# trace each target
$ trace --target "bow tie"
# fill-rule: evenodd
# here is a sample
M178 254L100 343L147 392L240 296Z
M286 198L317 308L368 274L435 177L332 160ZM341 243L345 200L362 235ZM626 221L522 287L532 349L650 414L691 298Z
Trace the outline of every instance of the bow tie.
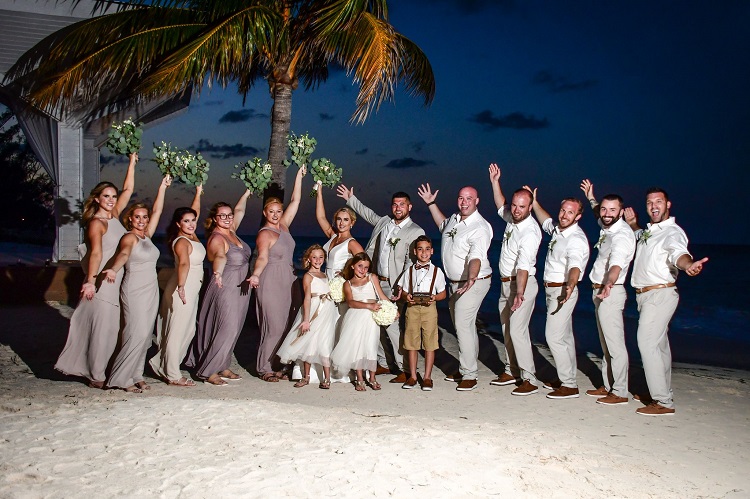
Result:
M430 265L428 262L427 264L419 265L420 264L415 264L415 269L418 270L424 269L428 269Z

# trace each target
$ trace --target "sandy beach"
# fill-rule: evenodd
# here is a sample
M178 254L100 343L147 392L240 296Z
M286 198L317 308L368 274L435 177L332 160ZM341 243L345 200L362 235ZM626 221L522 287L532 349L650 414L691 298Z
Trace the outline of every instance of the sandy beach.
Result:
M503 347L490 324L481 337L480 387L462 394L441 377L452 368L457 350L455 337L442 329L441 341L445 351L438 358L435 391L405 390L381 376L383 390L357 394L351 385L335 384L327 392L312 385L298 390L289 382L265 383L253 377L242 367L252 365L253 331L246 327L237 346L234 370L245 378L224 388L201 383L191 388L171 387L149 378L153 389L143 394L95 390L53 371L53 364L65 340L71 307L51 302L45 305L3 306L0 322L0 497L312 497L316 496L373 497L486 497L749 497L750 485L746 462L750 446L750 406L746 371L676 364L673 375L677 412L674 417L650 418L636 415L637 401L618 407L603 407L584 395L580 399L550 400L541 392L527 397L510 396L510 388L489 386ZM586 358L578 380L583 389L591 387L598 358ZM547 350L537 345L541 357L550 357ZM643 378L635 367L630 378Z

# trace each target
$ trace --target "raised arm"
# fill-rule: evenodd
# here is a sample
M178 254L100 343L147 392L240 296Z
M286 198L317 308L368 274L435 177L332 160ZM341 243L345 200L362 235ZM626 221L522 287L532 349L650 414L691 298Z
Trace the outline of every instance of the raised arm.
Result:
M332 237L335 232L327 218L324 203L322 189L322 183L318 181L318 188L316 192L316 219L320 227L324 233L328 237Z
M501 171L498 165L492 162L489 166L489 177L493 192L493 199L495 203L498 210L505 205L506 200L504 195L502 191L500 183Z
M158 190L152 209L151 215L149 219L149 223L146 229L146 233L147 237L152 237L158 226L160 218L163 212L164 202L166 189L171 185L172 180L171 176L168 175L163 178Z
M436 198L439 190L432 192L429 182L425 184L421 184L418 190L418 194L427 205L435 223L439 227L447 218L435 203L436 203Z
M234 221L233 230L236 232L239 228L241 222L245 216L246 210L247 201L251 194L251 190L246 190L242 195L238 201L234 209Z
M280 223L284 225L288 228L293 221L297 213L301 199L302 185L302 179L306 173L306 167L302 166L298 170L296 175L291 197L289 202L283 213Z
M139 159L137 153L131 153L130 156L129 163L124 182L113 211L113 216L117 217L126 207L134 191L135 183L134 176L135 178L135 167Z
M371 225L375 226L379 222L382 217L361 202L354 194L354 188L348 189L343 184L338 187L338 196L346 200L346 204L356 212L360 217L362 219Z
M625 220L634 232L642 230L638 224L637 215L635 211L632 207L626 207L624 210L624 214L623 216Z
M196 187L196 191L191 207L196 213L196 221L200 218L200 199L203 192L203 186L199 184Z
M537 188L533 189L527 185L524 185L523 188L531 192L533 197L532 206L533 212L540 224L541 224L552 216L545 210L543 208L538 201L537 192Z
M594 193L594 184L588 179L583 179L580 185L581 190L584 192L585 196L589 202L591 207L595 214L597 219L599 218L599 214L597 209L598 203L596 200Z

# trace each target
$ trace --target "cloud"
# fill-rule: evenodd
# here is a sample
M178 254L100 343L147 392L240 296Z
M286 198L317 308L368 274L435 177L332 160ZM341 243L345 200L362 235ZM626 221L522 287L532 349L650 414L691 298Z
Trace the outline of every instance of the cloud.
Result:
M532 77L532 83L538 85L545 86L550 92L555 93L584 90L592 87L598 85L598 80L591 79L575 82L569 81L566 77L555 74L547 70L540 70Z
M199 139L198 143L188 149L210 155L211 158L222 159L226 159L239 157L246 158L256 155L262 151L254 147L245 145L238 143L231 145L226 144L222 145L217 145L212 143L207 139Z
M489 110L484 110L468 119L471 121L480 124L487 130L495 130L500 128L525 129L537 130L549 127L549 122L546 118L542 119L538 119L532 115L525 115L519 112L513 112L503 116L496 116Z
M435 163L432 161L419 160L411 157L406 157L392 160L385 165L383 165L387 168L398 169L417 168L422 167L433 164Z
M226 112L219 120L219 123L235 123L244 122L248 121L252 119L267 119L269 116L263 113L258 113L253 109L243 109L239 110Z
M320 116L321 121L329 121L334 120L335 117L334 116L327 113L319 113L319 118Z
M364 148L355 152L356 155L363 155L368 153L369 149L368 148Z
M225 102L222 100L214 100L210 101L207 101L203 102L203 106L216 106L221 105Z
M415 153L419 153L422 151L425 144L425 141L417 141L409 143L409 145Z

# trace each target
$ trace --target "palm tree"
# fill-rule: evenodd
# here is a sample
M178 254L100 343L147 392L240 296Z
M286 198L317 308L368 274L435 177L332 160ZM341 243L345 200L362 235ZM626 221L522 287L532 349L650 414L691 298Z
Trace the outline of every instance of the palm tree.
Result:
M107 13L108 0L95 0L102 15L76 23L47 37L21 57L7 73L6 82L17 86L33 106L57 116L75 116L77 110L86 108L87 115L101 113L103 109L91 109L91 103L98 99L108 109L128 106L165 96L171 96L216 83L225 86L233 81L244 98L259 79L267 80L273 101L268 159L274 170L273 183L265 196L283 194L285 179L286 138L290 129L292 93L301 81L306 89L315 88L328 79L330 65L339 65L360 86L351 123L360 124L386 100L391 100L400 82L410 94L423 96L425 105L431 104L436 89L432 69L426 56L416 44L394 30L388 21L386 0L133 0L124 2L113 13Z

